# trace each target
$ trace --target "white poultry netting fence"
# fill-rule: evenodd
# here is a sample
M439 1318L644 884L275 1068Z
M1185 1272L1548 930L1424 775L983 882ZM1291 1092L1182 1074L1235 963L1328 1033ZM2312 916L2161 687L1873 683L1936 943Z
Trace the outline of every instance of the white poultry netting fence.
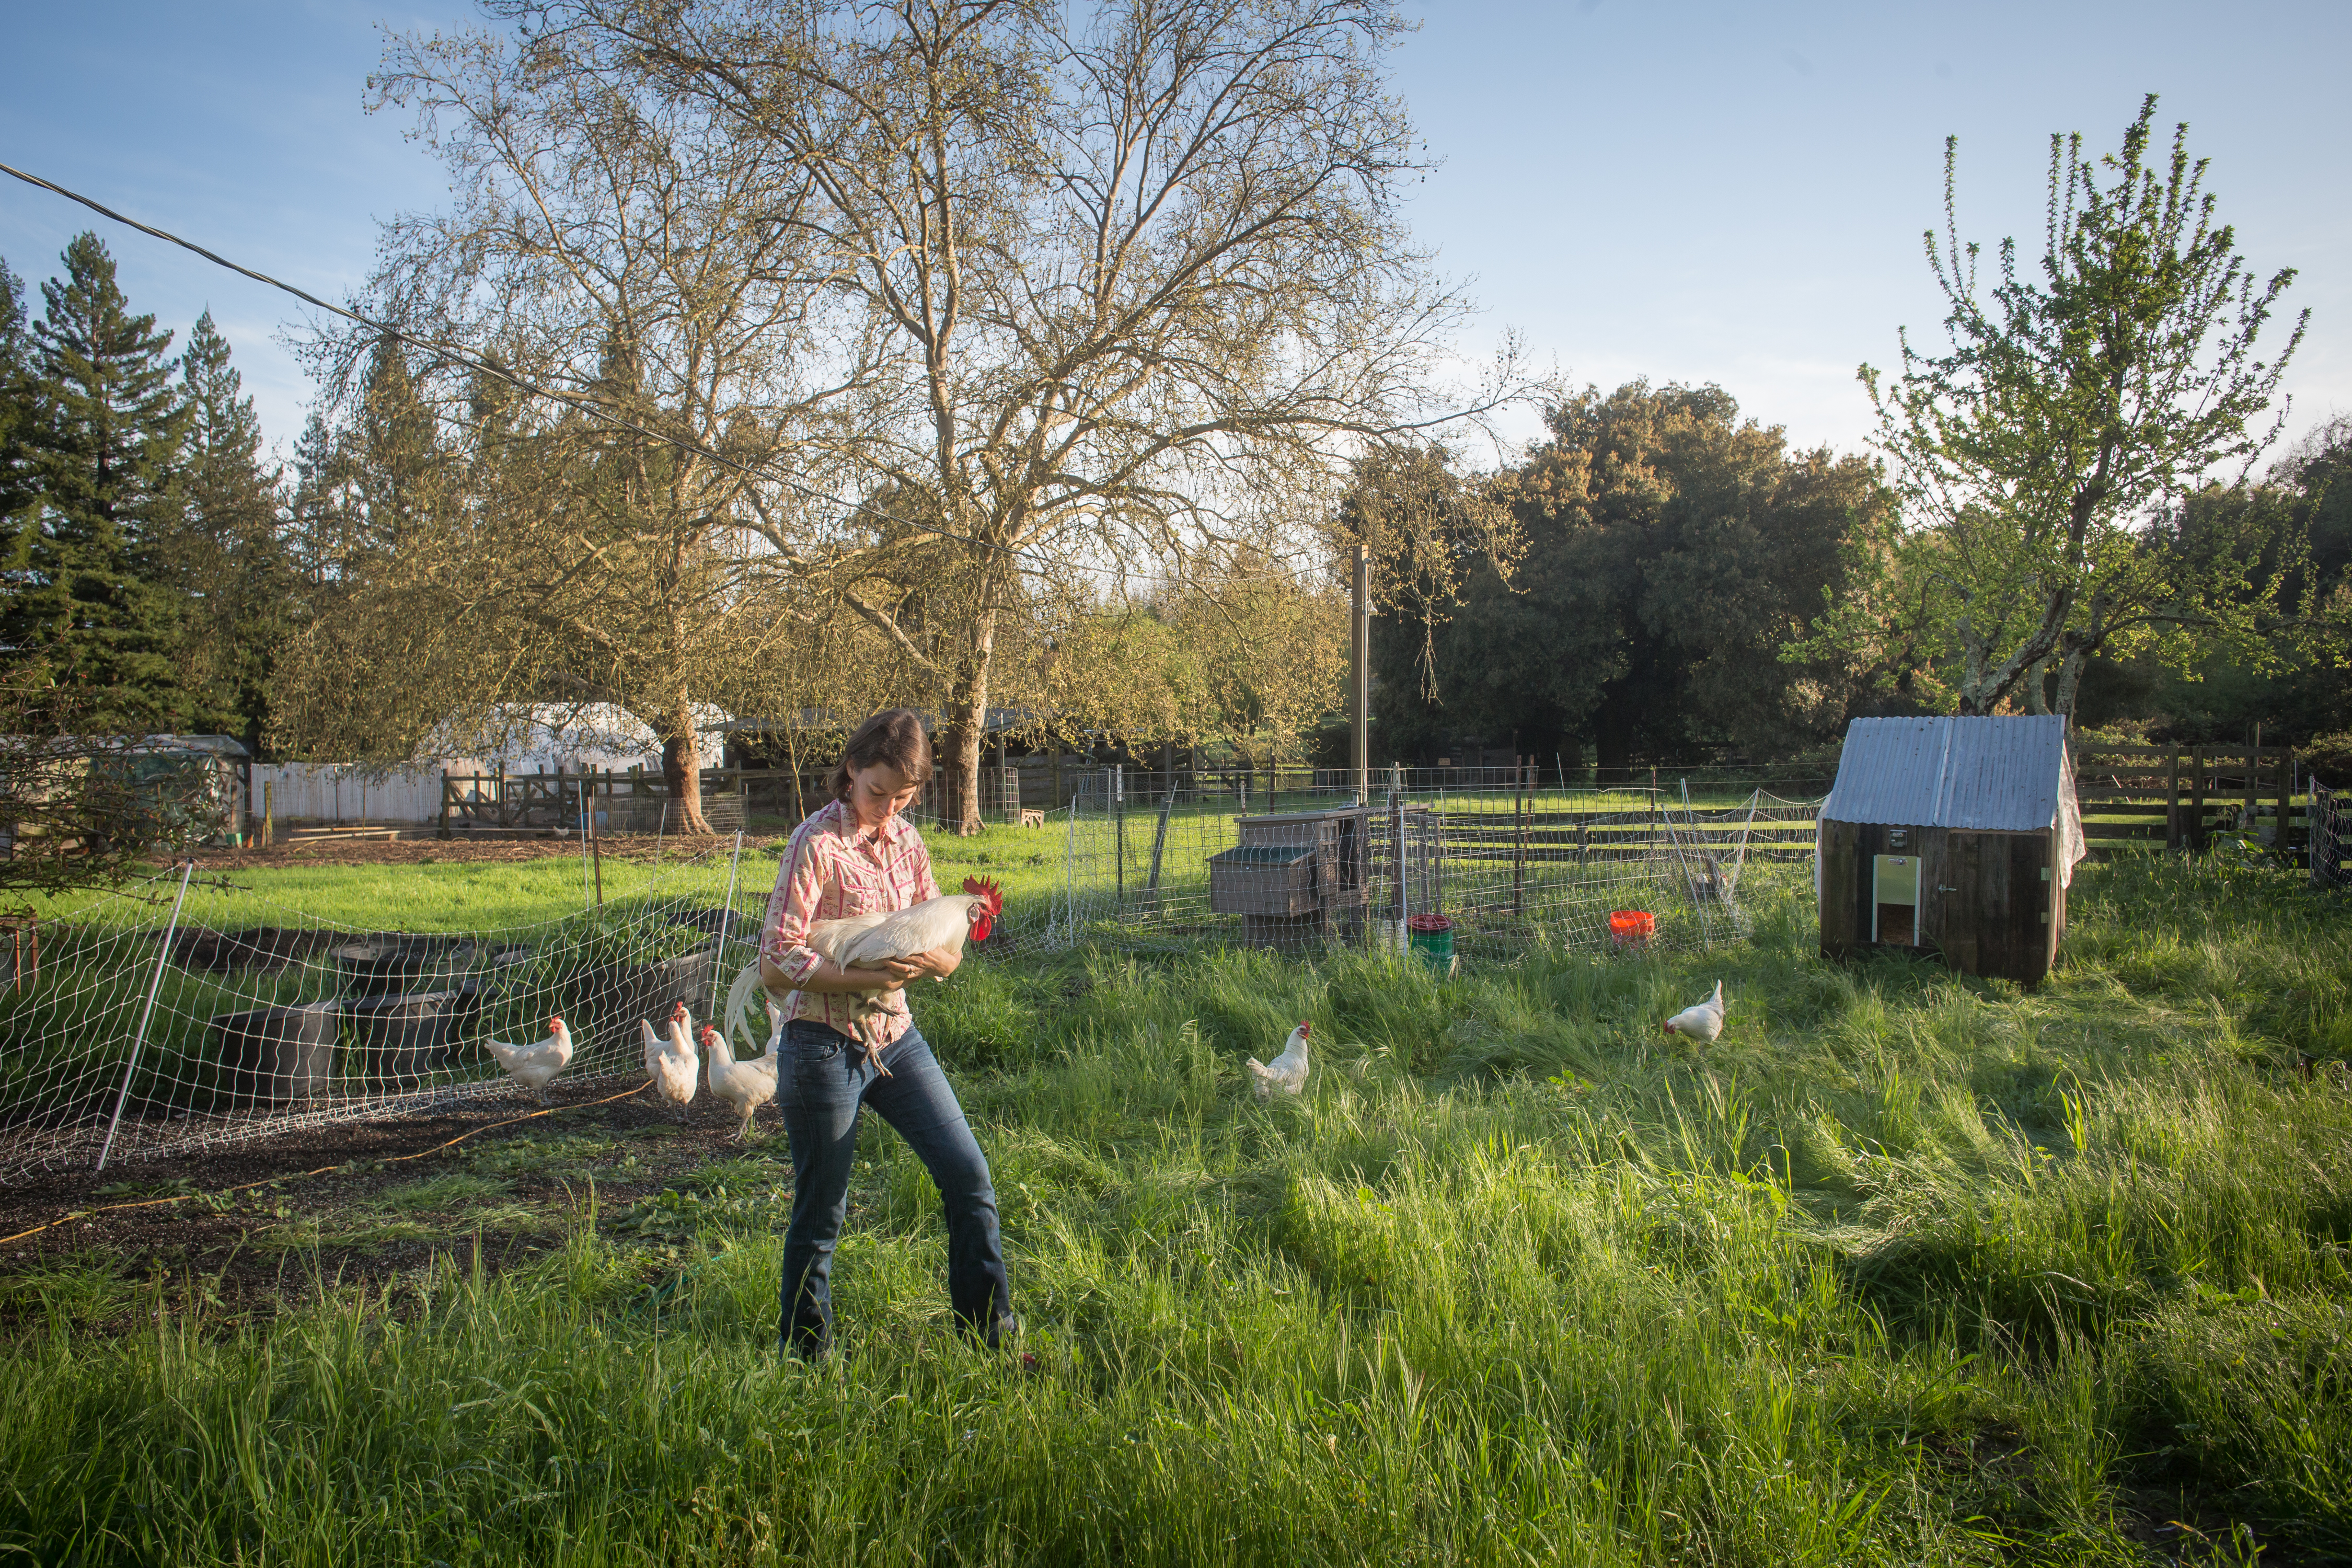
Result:
M1062 888L1047 918L1046 944L1242 942L1294 950L1336 942L1398 944L1412 916L1444 915L1464 955L1546 942L1572 950L1612 951L1626 945L1626 927L1611 917L1633 913L1644 945L1700 949L1746 931L1739 883L1755 861L1811 861L1819 802L1784 799L1750 784L1675 783L1664 788L1576 789L1507 783L1479 788L1413 788L1399 771L1376 772L1369 802L1333 788L1248 795L1234 784L1106 768L1045 824L1049 853L1062 859Z
M538 1040L561 1014L577 1046L564 1082L621 1079L643 1072L637 1019L662 1022L679 1000L707 1019L755 946L780 845L667 860L626 894L598 900L599 873L583 861L581 912L544 921L434 933L387 931L319 918L207 873L171 872L57 917L0 931L0 1184L362 1119L395 1116L513 1090L486 1042ZM1816 805L1726 784L1633 791L1381 788L1367 805L1329 789L1242 798L1240 785L1108 771L1039 829L1007 829L1043 872L1013 889L1003 923L981 957L1097 945L1134 948L1255 944L1287 950L1401 942L1410 916L1444 915L1461 957L1503 956L1539 942L1593 952L1622 950L1612 914L1647 915L1639 945L1701 949L1745 932L1740 888L1759 860L1810 860ZM457 911L409 923L467 924Z
M2308 856L2310 877L2315 886L2342 889L2352 888L2352 867L2347 867L2345 851L2346 840L2352 836L2352 813L2347 812L2341 794L2314 780L2310 787Z
M680 1000L701 1020L736 968L751 957L767 885L735 885L730 853L673 861L643 890L558 920L465 933L388 931L329 921L183 868L0 939L0 1181L199 1149L342 1120L406 1113L511 1089L486 1040L539 1041L560 1014L576 1044L566 1081L643 1072L638 1018L662 1024Z

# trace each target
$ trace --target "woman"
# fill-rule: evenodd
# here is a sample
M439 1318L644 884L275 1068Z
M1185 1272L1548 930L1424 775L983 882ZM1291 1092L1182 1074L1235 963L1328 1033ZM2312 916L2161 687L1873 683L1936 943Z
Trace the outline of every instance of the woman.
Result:
M856 993L897 991L922 975L948 976L961 955L947 949L873 967L839 967L805 944L809 927L817 921L899 910L940 895L924 840L898 814L916 800L931 769L928 739L914 711L899 708L875 714L851 736L831 780L834 799L808 817L793 835L765 916L761 977L772 994L785 993L786 1036L778 1093L794 1165L795 1190L783 1255L782 1343L793 1352L813 1360L829 1349L833 1323L828 1275L845 1206L861 1106L870 1105L921 1158L943 1197L949 1235L949 1289L959 1325L993 1348L1016 1331L1002 1255L998 1215L988 1164L935 1058L910 1019L903 995L884 1000L884 1015L865 1026L874 1050L855 1038L851 998Z

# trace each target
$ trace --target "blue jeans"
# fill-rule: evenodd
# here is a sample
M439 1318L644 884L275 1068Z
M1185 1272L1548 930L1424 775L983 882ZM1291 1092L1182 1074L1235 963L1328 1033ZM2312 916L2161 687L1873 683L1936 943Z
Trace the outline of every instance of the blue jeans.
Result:
M796 1182L784 1246L781 1300L782 1338L803 1356L823 1353L831 1339L830 1268L844 1217L861 1108L867 1104L903 1137L926 1167L942 1195L949 1237L948 1274L950 1306L961 1326L993 1347L1011 1326L1008 1285L1002 1253L998 1213L988 1164L929 1045L912 1026L880 1054L889 1074L882 1076L851 1039L823 1024L793 1019L788 1026L777 1099L790 1142Z

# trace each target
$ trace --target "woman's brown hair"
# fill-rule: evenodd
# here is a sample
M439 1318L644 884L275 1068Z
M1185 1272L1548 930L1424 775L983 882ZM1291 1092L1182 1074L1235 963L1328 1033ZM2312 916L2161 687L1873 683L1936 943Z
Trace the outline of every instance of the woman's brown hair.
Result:
M916 783L919 797L929 781L931 767L930 747L919 715L912 709L899 708L879 711L862 723L847 741L842 759L828 780L835 799L848 799L854 772L885 763Z

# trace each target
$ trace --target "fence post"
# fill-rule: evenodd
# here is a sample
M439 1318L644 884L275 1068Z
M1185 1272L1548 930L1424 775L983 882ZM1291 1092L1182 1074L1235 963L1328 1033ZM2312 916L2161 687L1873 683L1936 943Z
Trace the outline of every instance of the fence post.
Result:
M193 858L184 863L183 876L159 950L158 958L142 1011L122 1081L97 1163L97 1172L104 1172L147 1032L163 970L170 958L178 919L194 868Z
M2243 779L2243 804L2242 815L2244 829L2254 832L2256 826L2254 819L2261 752L2261 725L2258 720L2252 726L2252 741L2248 752L2247 765Z
M604 906L601 878L601 828L592 815L588 822L589 835L594 869L596 907L601 910ZM590 807L593 813L593 801Z
M263 847L274 847L274 782L265 780L263 793L263 809L259 837Z
M1399 792L1392 788L1390 793L1388 805L1391 826L1391 843L1396 869L1398 950L1402 952L1409 947L1410 893L1408 881L1410 855L1405 839L1405 820L1402 799Z
M2189 827L2191 848L2200 852L2207 847L2204 816L2206 751L2201 742L2191 750L2191 805Z
M714 976L709 1016L714 1021L719 1019L723 988L728 984L725 948L730 925L743 832L740 828L735 833L727 894L713 962ZM731 1029L732 1026L720 1023L721 1030ZM728 1048L731 1056L731 1040Z
M1163 852L1176 791L1171 773L1157 824L1151 854L1150 865L1146 891L1155 904L1160 882Z
M2274 776L2277 827L2273 843L2283 856L2290 850L2290 809L2293 756L2292 746L2283 749L2274 764Z
M1122 779L1123 767L1119 764L1113 764L1105 770L1107 805L1113 818L1116 875L1116 891L1119 908L1124 909L1124 821Z
M2176 850L2183 847L2184 836L2179 816L2179 791L2181 766L2181 755L2177 743L2172 749L2168 763L2166 821L2166 846L2168 850Z
M445 770L442 775L442 784L436 838L445 841L451 837L448 819L452 794L456 785Z
M1515 788L1514 795L1513 914L1517 918L1524 913L1524 867L1526 842L1526 812L1524 803L1525 793L1523 759L1515 752L1513 767Z

